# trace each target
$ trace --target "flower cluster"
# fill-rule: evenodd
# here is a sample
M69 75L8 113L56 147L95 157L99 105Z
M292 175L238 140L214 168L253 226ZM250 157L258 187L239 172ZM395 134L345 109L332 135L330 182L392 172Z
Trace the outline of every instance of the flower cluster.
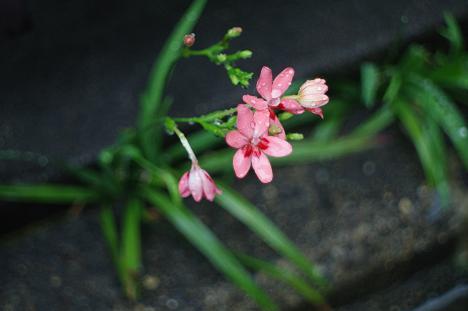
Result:
M321 107L328 103L329 99L326 93L328 89L325 80L319 78L307 81L301 86L297 95L283 96L291 84L294 74L294 69L290 67L286 68L273 79L272 70L267 67L263 67L256 85L257 92L261 97L246 95L242 98L244 103L237 106L237 129L228 132L225 138L227 144L231 147L237 149L233 158L233 166L235 174L239 179L245 177L251 168L262 183L268 183L272 181L273 177L272 167L267 156L276 157L283 157L289 155L292 151L292 145L286 141L286 133L277 115L278 110L294 114L301 114L308 111L319 116L323 119L323 112ZM198 202L204 197L211 201L220 191L207 172L200 168L192 151L192 169L183 175L179 184L179 191L184 198L190 195Z

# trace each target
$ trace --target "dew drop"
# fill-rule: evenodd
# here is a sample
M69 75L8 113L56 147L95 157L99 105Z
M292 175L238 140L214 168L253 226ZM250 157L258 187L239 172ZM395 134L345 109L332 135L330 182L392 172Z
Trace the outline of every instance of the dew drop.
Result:
M460 129L459 127L458 134L463 138L467 137L468 131L466 127L461 127Z
M255 128L255 122L251 122L250 125L251 128Z

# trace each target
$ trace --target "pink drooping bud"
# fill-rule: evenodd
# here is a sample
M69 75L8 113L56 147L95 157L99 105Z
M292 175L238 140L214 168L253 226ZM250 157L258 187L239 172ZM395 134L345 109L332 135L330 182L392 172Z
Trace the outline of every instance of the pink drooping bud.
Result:
M300 87L298 95L297 100L305 109L310 111L314 113L315 112L309 109L315 109L325 105L329 102L329 98L325 94L328 90L328 86L326 85L326 81L323 79L317 78L313 80L308 80Z
M191 33L186 35L185 34L183 42L185 46L189 47L193 46L196 40L195 39L195 34L193 33Z
M183 198L187 197L191 195L196 202L200 202L202 198L206 198L207 200L212 201L217 194L221 194L221 191L217 187L215 183L208 173L204 170L196 163L192 161L192 166L190 171L184 173L179 182L179 192Z

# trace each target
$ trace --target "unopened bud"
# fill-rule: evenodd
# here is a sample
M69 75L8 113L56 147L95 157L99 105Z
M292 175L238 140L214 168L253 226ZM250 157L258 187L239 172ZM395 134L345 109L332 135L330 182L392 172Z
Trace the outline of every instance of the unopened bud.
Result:
M230 29L229 29L226 35L226 37L230 39L235 38L240 36L242 32L242 28L240 27L234 27Z
M284 113L279 114L279 116L278 116L281 121L284 121L289 119L294 116L292 113L286 112L282 112Z
M195 34L193 33L191 33L186 35L185 34L183 42L185 46L190 47L194 45L195 41Z
M302 140L304 138L303 134L299 133L289 133L291 134L287 134L287 139L290 140Z
M223 53L219 53L221 54L217 54L216 57L217 61L222 63L222 62L226 61L227 57L227 55Z
M271 124L268 129L269 134L272 136L274 136L280 134L282 131L282 129L278 126L274 124Z
M250 58L252 55L252 51L248 50L244 50L239 53L240 58L245 59Z

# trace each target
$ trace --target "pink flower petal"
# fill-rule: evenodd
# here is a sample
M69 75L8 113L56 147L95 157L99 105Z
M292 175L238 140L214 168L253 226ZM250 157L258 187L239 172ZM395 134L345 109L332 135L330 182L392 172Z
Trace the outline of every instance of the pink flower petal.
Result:
M253 137L257 138L263 136L264 133L267 132L269 125L269 118L270 114L269 110L256 110L254 114L254 130Z
M313 94L309 95L305 96L307 97L299 98L301 105L307 109L308 108L317 108L326 105L329 101L329 99L327 95L321 94Z
M202 199L203 195L203 182L201 174L201 170L199 167L195 167L193 166L190 172L189 177L189 186L192 196L196 202L198 202Z
M240 132L245 136L248 138L251 138L253 133L254 127L254 120L253 113L247 106L243 104L239 104L237 107L237 127Z
M324 118L323 112L321 108L312 108L308 109L305 110L309 111L312 112L312 113L317 115L321 117L321 119L325 119Z
M271 182L273 178L273 174L271 165L268 159L264 153L260 151L259 155L252 155L252 166L257 176L262 183L267 183Z
M304 109L296 100L292 99L282 99L278 107L280 109L288 112L294 114L300 114L304 112Z
M270 156L277 157L283 157L289 155L292 151L292 147L287 141L277 137L273 136L266 136L262 138L262 142L266 145L266 148L261 150L265 153Z
M236 148L240 148L247 144L248 142L248 138L244 136L241 132L237 130L233 130L233 131L228 132L225 138L227 144L231 147Z
M260 98L258 98L254 96L248 95L244 95L243 97L243 101L248 104L252 106L254 108L258 110L262 110L267 109L268 105L268 103L264 100Z
M213 201L216 194L220 194L221 192L216 186L216 185L212 179L206 171L202 170L201 177L202 175L203 185L203 191L205 196L207 200L212 201Z
M271 110L270 113L270 126L273 125L274 125L281 129L281 132L278 134L274 136L276 136L282 139L286 139L286 136L284 128L281 123L280 121L274 112L274 111Z
M263 98L267 100L271 99L272 79L272 73L271 69L265 66L263 66L260 75L256 85L257 91Z
M294 69L290 67L289 67L285 69L277 76L276 77L273 82L271 94L272 98L279 98L289 87L293 78L294 74Z
M241 149L237 150L233 158L233 166L235 173L238 178L242 178L246 176L250 168L251 164L251 155L246 155L247 147L251 147L252 146L248 145L246 146L245 146Z
M178 186L180 195L185 198L186 197L187 197L191 194L188 183L189 177L189 173L187 172L185 172L180 179L179 182Z

